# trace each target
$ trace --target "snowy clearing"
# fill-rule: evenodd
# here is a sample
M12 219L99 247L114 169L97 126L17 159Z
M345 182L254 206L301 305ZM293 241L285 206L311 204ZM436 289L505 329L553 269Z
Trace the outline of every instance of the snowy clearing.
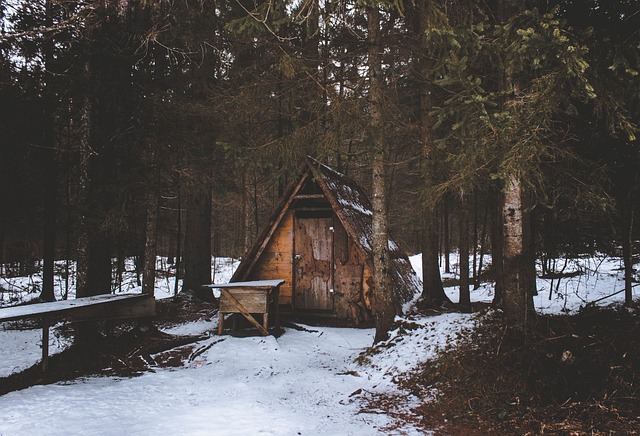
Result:
M1 436L42 435L148 435L242 435L251 434L292 435L298 434L355 435L390 434L425 434L406 420L399 427L393 416L399 414L409 415L419 399L399 389L396 381L421 363L435 358L440 351L454 345L477 325L479 315L454 313L430 317L409 316L402 318L387 343L370 350L374 330L304 326L301 330L287 328L280 338L213 336L197 343L183 368L159 369L134 378L92 377L44 386L38 386L0 396L0 407L3 412L0 428ZM592 300L604 305L621 301L623 294L610 295L624 288L619 258L575 259L569 267L582 274L554 281L549 301L550 279L538 279L539 294L534 301L538 311L545 313L575 312ZM0 377L20 371L36 363L40 355L38 329L15 330L15 325L4 325L0 331ZM166 327L166 333L193 335L214 332L215 318ZM218 261L216 283L228 281L236 264L230 260ZM394 397L393 410L379 410L372 402L380 392ZM493 286L484 284L476 291L472 291L472 300L491 302ZM52 355L68 346L68 340L60 337L53 328L50 344ZM160 298L172 295L172 282L167 280L159 293ZM420 275L421 256L412 256L411 263ZM446 293L457 302L457 289L449 286Z
M392 348L372 356L370 365L360 366L354 362L359 354L372 344L373 329L308 327L304 330L287 329L281 337L215 337L200 342L182 369L162 369L134 378L93 377L72 382L34 387L0 397L0 406L4 412L0 432L3 436L24 435L66 435L70 434L97 435L172 435L179 434L202 435L235 435L260 434L284 435L307 434L348 435L388 434L387 426L394 424L392 418L384 414L361 412L362 399L374 393L395 391L394 378L418 363L416 359L425 345L434 352L422 354L424 359L431 357L466 325L471 315L449 314L423 321L429 328L417 329L415 335L406 336L402 354L395 354ZM407 413L416 399L406 395L405 402L396 406ZM404 434L423 434L410 426L403 429ZM197 333L199 325L193 322L186 332Z

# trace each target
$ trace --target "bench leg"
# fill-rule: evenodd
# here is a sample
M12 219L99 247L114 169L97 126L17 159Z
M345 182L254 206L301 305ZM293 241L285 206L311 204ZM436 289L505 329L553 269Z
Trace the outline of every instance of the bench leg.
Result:
M263 326L266 331L268 331L268 319L269 317L268 312L263 314Z
M222 335L223 331L224 319L224 313L220 311L219 310L218 319L218 335Z
M49 321L44 319L42 329L42 359L41 363L43 372L48 372L48 366L49 344Z
M275 310L275 317L276 317L275 321L275 325L276 329L280 329L280 313L279 296L279 292L276 293Z

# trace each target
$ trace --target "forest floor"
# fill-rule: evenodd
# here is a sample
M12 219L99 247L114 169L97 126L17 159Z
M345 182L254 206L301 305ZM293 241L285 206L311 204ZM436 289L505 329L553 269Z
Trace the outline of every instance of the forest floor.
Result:
M535 434L598 435L620 434L629 435L638 434L640 427L640 317L635 311L619 308L593 308L574 315L538 316L529 335L506 328L499 314L482 304L475 304L477 323L472 330L461 330L457 335L455 347L445 347L435 358L405 369L387 368L402 392L410 393L413 399L409 408L398 408L397 393L371 391L362 396L362 410L368 413L385 413L394 418L385 431L400 434L424 431L437 435ZM93 376L132 377L163 368L180 368L195 360L199 344L207 336L168 334L156 329L143 332L135 325L125 323L111 336L84 347L72 346L51 357L49 372L44 376L38 365L0 379L0 395L39 384L59 383ZM159 301L157 325L164 326L211 321L211 304L184 297ZM399 321L391 340L361 353L360 364L376 366L378 353L397 353L403 343L419 342L430 314L417 314ZM239 331L240 335L255 335L255 331ZM407 351L414 352L414 346L408 346ZM289 328L301 327L291 323Z
M350 329L289 323L271 339L258 337L250 330L221 338L211 334L216 325L215 307L186 295L158 300L158 315L151 330L134 324L117 324L112 333L84 347L70 345L73 332L67 325L56 325L49 372L43 376L38 363L37 326L19 322L0 330L0 406L5 412L1 435L67 434L74 429L85 434L95 427L96 434L149 434L148 426L161 421L155 434L165 434L195 426L190 434L306 434L312 428L325 428L327 434L434 434L438 435L533 434L638 434L640 427L640 312L620 307L619 276L616 261L597 261L598 268L582 268L582 274L560 282L538 281L537 315L528 334L506 328L499 313L489 308L492 289L486 284L474 293L474 313L437 312L417 313L398 319L389 340L371 348L372 329ZM14 363L11 357L33 351L30 365ZM103 417L81 405L94 400L96 410L108 410ZM455 286L446 289L454 301ZM421 259L412 259L417 270ZM274 425L264 424L267 415ZM253 411L248 420L245 410ZM105 433L105 425L114 427Z
M637 311L624 309L619 307L593 308L574 315L551 316L539 315L528 335L507 328L498 314L488 314L472 336L404 377L399 383L402 388L417 394L437 390L436 398L423 402L411 411L420 416L423 428L432 430L436 435L534 435L551 434L574 435L635 435L640 433L640 318Z

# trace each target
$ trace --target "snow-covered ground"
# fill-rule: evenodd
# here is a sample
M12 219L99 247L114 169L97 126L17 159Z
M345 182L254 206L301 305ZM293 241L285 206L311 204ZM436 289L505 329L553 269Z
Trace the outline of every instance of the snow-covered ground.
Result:
M449 314L430 317L408 316L401 320L401 327L392 332L387 345L370 350L374 330L307 326L301 330L287 328L280 338L214 336L199 342L183 368L156 370L135 378L91 377L70 382L34 387L0 396L0 435L176 435L233 435L264 434L281 435L312 434L335 435L424 434L407 422L397 429L393 416L410 414L418 399L401 390L395 382L403 373L436 356L439 351L456 343L478 320L478 314ZM538 280L539 294L534 301L538 310L545 313L575 311L593 300L602 305L622 301L623 277L619 259L604 257L572 260L563 272L580 271L580 275L554 282L549 301L550 280ZM39 360L39 330L14 330L9 326L0 331L0 376L24 369ZM215 320L180 325L164 330L175 334L199 334L215 331ZM393 410L376 409L370 402L379 393L394 395ZM227 282L234 267L234 262L218 261L216 282ZM486 284L472 294L472 301L491 301L494 287ZM52 353L65 347L64 341L54 335L52 339ZM161 296L171 296L173 288L171 280L166 280L165 290L157 292ZM449 287L447 293L454 302L458 297L456 287ZM420 274L420 256L410 258L416 270Z
M41 267L38 272L26 276L6 277L0 274L0 307L29 301L39 297L42 286L42 272ZM57 300L75 298L76 288L75 278L76 274L76 264L71 260L67 266L66 261L56 261L54 267L54 294ZM155 294L157 299L169 298L175 295L175 265L168 264L167 259L163 257L157 257L156 264L158 273L155 282ZM115 273L112 282L112 293L141 293L141 279L136 272L135 258L126 258L121 281ZM212 279L214 283L221 283L228 282L239 263L238 259L212 257ZM182 288L182 279L178 280L178 290ZM169 275L163 272L169 270ZM67 279L67 267L69 272Z
M607 256L601 254L594 256L587 256L575 259L558 260L556 269L568 276L574 273L573 277L566 277L559 279L540 278L541 272L541 265L537 265L538 272L537 285L538 295L534 297L534 304L537 312L547 314L574 313L589 305L596 304L604 306L624 302L624 271L621 258ZM471 290L471 301L491 303L494 295L494 282L485 282L476 290ZM451 273L442 273L443 279L454 279L458 277L458 257L452 253L451 258ZM459 291L457 286L450 286L445 288L446 295L454 302L459 301ZM413 267L418 275L422 274L422 260L421 255L409 257ZM490 256L485 255L484 268L491 262ZM634 299L638 299L638 291L634 291Z
M40 329L22 329L22 323L17 322L0 323L0 377L5 377L12 373L21 371L33 365L40 359L41 333ZM0 278L0 289L4 289L0 294L0 307L11 305L11 303L29 301L39 297L42 281L42 276L40 272L29 276L23 277ZM239 262L235 259L227 258L212 258L212 278L214 283L225 283L229 281ZM126 259L126 270L123 275L122 286L117 286L113 289L113 293L141 293L141 288L137 283L134 259ZM159 274L156 280L155 293L157 300L174 296L175 276L166 277ZM50 355L58 353L70 345L69 339L57 334L55 326L51 330L49 342ZM56 262L55 289L56 299L62 299L67 289L63 273L65 269L64 261ZM68 291L68 298L75 298L75 264L71 262L70 267L71 272ZM166 259L158 258L157 263L159 268L167 268ZM0 428L0 436L4 435Z
M372 434L388 420L382 415L359 415L355 399L349 395L361 387L370 388L370 383L365 377L348 374L353 368L352 357L371 344L371 332L367 330L322 328L312 332L289 330L281 337L213 338L198 344L208 350L179 370L160 370L134 378L122 379L94 377L72 383L36 387L8 394L0 398L3 415L0 425L2 435L247 435L262 434L269 435L324 434Z

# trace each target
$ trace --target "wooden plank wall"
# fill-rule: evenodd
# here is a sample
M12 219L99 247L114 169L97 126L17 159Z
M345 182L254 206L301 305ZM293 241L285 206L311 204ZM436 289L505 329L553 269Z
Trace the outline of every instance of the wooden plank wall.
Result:
M292 304L292 269L293 247L293 214L290 209L283 218L256 264L247 280L261 280L284 279L285 283L280 288L279 300L281 305L288 305Z
M353 320L356 324L369 318L371 313L370 288L371 273L360 253L354 241L349 239L337 216L334 219L334 241L335 269L334 283L335 293L335 311L338 318Z
M335 316L344 319L352 319L355 323L370 318L372 309L371 300L371 273L354 242L349 239L338 218L334 216L334 245L335 267L334 283L335 295ZM280 288L279 301L281 305L291 305L293 298L293 272L292 267L294 222L293 213L290 209L283 218L247 280L259 280L284 279L285 283Z

